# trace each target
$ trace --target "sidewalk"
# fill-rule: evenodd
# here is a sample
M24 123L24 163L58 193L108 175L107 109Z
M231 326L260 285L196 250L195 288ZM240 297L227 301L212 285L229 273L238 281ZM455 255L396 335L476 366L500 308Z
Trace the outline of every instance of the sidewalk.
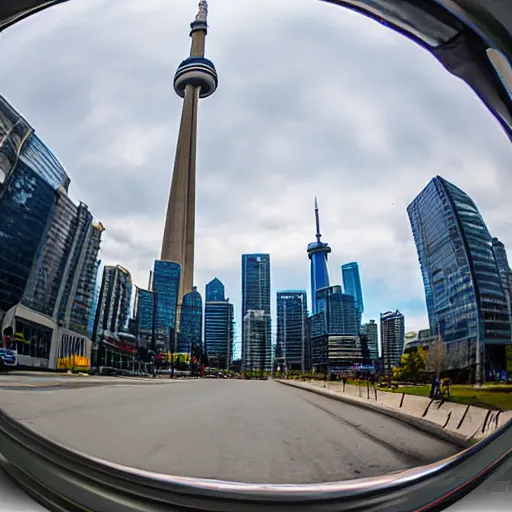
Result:
M512 411L495 411L438 400L434 401L427 397L385 392L373 388L335 382L314 381L308 382L302 382L290 380L277 380L277 382L296 387L355 405L366 407L409 423L415 427L459 445L465 447L481 439L506 423L512 420Z

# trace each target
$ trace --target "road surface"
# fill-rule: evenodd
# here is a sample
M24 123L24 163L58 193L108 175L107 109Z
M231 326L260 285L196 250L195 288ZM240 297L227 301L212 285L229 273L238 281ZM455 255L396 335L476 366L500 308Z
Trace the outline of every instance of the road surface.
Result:
M378 413L271 381L251 381L210 379L173 381L159 379L150 384L128 379L119 380L113 379L110 384L73 388L0 389L0 407L35 430L63 444L98 457L142 469L179 475L248 482L297 483L319 482L378 475L432 462L456 453L458 449L452 445Z

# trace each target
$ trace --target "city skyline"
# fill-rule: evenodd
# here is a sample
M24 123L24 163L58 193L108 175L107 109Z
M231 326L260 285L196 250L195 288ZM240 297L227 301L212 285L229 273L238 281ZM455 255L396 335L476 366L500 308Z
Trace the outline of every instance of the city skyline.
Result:
M374 186L365 187L363 197L354 193L361 186L356 173L348 173L352 169L361 169L361 176L368 176L368 168L374 166L372 154L357 167L353 154L336 146L344 141L330 139L322 161L315 166L314 181L298 170L300 178L293 185L279 168L297 166L294 156L264 142L264 159L243 158L252 163L240 165L230 158L220 163L216 146L223 148L223 155L230 151L219 143L216 133L211 141L207 141L208 126L223 113L229 120L222 123L219 131L234 129L233 112L225 109L231 100L250 118L261 103L256 84L250 86L250 81L258 78L251 75L242 80L234 74L240 61L228 52L226 57L220 58L230 39L241 37L236 16L255 16L254 21L261 20L249 1L246 5L249 14L234 13L220 0L211 16L211 32L216 36L209 39L209 54L222 72L223 82L228 89L220 92L208 102L209 113L204 108L200 115L201 132L205 133L198 157L199 179L196 285L202 293L205 283L217 275L223 282L234 306L238 332L240 332L240 301L239 256L245 252L268 252L272 259L272 311L275 311L275 291L280 289L303 288L310 291L308 261L304 261L304 245L310 242L313 228L310 206L314 195L318 195L322 212L322 230L332 249L330 257L331 275L336 275L342 263L358 260L361 268L365 305L364 321L373 318L378 319L381 312L397 308L405 314L407 331L428 327L422 284L413 243L404 209L414 196L434 175L429 168L441 168L444 176L468 192L480 208L492 233L496 233L508 248L512 243L501 220L509 217L500 198L502 180L498 178L510 157L509 146L502 145L498 127L464 85L448 76L424 52L398 36L359 16L331 7L297 1L272 8L265 4L258 10L273 19L299 20L306 12L316 16L317 24L333 42L333 48L343 43L343 35L332 29L328 18L339 12L339 23L346 23L347 34L363 29L370 37L358 52L374 50L377 42L386 46L378 56L389 58L390 46L399 47L410 61L410 73L403 71L402 79L410 80L421 65L430 105L437 98L443 106L449 104L450 118L465 120L446 124L441 113L431 112L426 118L423 109L419 120L436 126L456 127L451 150L441 145L434 156L429 152L424 164L410 163L408 154L397 150L401 162L393 176L394 182L400 182L400 188L392 186L391 174L386 172L386 183L378 179ZM130 133L114 140L104 132L105 142L119 154L125 150L132 156L131 163L120 158L128 174L124 185L118 178L125 175L116 173L107 160L96 161L90 156L86 158L81 145L89 136L63 134L56 123L64 118L47 114L40 100L37 109L32 102L35 98L52 102L48 92L53 86L45 81L37 91L20 88L17 76L24 77L28 84L39 80L41 71L37 65L28 69L14 68L17 54L21 57L29 44L24 42L25 27L21 25L4 32L5 53L0 57L7 71L16 69L16 73L6 72L4 94L34 125L41 138L62 160L73 181L71 196L79 198L89 204L95 217L100 218L106 227L100 256L105 264L121 264L129 269L136 285L146 288L148 269L152 268L152 260L158 257L159 241L163 227L162 213L167 200L165 188L167 183L181 100L175 96L171 86L174 70L188 49L188 40L183 35L183 28L188 23L195 4L176 7L176 11L160 23L158 14L168 12L157 1L153 7L143 8L141 13L154 23L155 40L162 41L162 47L171 48L163 58L170 77L160 80L170 91L157 101L165 122L164 126L156 113L154 102L148 104L157 132L150 131L160 145L165 140L165 151L157 150L158 161L141 163L136 149L130 145ZM95 24L98 16L80 0L50 11L23 23L40 29L31 39L37 38L43 57L52 44L51 30L60 26L75 9L84 9L84 18ZM257 209L251 200L241 205L236 197L248 197L232 179L225 182L221 167L238 176L250 176L252 168L266 168L274 178L257 183L250 180L255 200L271 205L275 196L271 189L286 190L285 198L278 211L275 204L264 211ZM299 92L305 95L297 105L302 118L318 126L326 115L324 102L316 97L317 113L303 108L312 97L307 96L307 79ZM106 97L94 98L94 114L92 120L84 116L85 123L94 122L96 129L108 123L118 124L116 110L104 108ZM304 55L303 66L295 66L292 61L286 74L292 78L324 54L328 46L326 41ZM104 194L119 186L126 197L130 197L128 185L142 194L135 207L132 201L123 201L124 205L110 205ZM354 95L356 83L371 83L371 73L362 69L354 80L345 79L347 94ZM250 55L271 66L280 59L264 45ZM251 241L246 243L240 235L241 218L251 213ZM288 26L270 30L274 47L278 36L281 44L293 28ZM75 35L65 35L69 48L84 53L84 66L87 67L88 44L75 48ZM73 101L60 91L63 110L76 113L78 94ZM142 117L133 116L131 121L123 121L132 131L145 126ZM423 106L419 93L402 99L414 109ZM99 28L98 37L107 50L117 48ZM113 9L121 18L121 29L131 23L130 13ZM301 25L301 45L312 39L313 31ZM301 147L295 134L286 132L286 143ZM392 74L379 67L380 79L390 83ZM251 32L243 41L246 54L250 49ZM263 129L264 118L255 116L258 131ZM371 101L372 91L363 87L365 101ZM339 105L350 116L350 100ZM384 157L383 165L386 171L393 167L392 162ZM53 54L50 67L59 65L59 57ZM123 53L130 54L128 41L123 40ZM99 77L94 73L85 81L89 85ZM430 146L418 138L417 143L426 151ZM478 177L483 174L489 177L484 187ZM334 127L346 121L338 119L329 121ZM206 220L211 215L217 227L212 227ZM122 68L116 71L121 79L127 72ZM143 199L150 187L152 200ZM147 138L137 137L141 144L148 144ZM391 123L390 128L393 135L400 136ZM223 202L225 190L230 190L229 198ZM77 123L72 116L67 123L71 126ZM389 251L389 243L395 244L396 251ZM346 159L340 165L339 150ZM155 50L151 47L142 47L142 52ZM306 151L305 164L312 164ZM492 156L482 156L486 147ZM370 130L371 137L377 137L375 130ZM495 136L492 142L485 132ZM380 139L373 138L378 149ZM334 176L334 170L339 171L339 179ZM101 144L97 156L103 155ZM396 149L404 144L390 145ZM473 188L471 180L480 185ZM361 202L362 209L357 207L357 201ZM282 83L283 88L286 82L283 74ZM225 212L227 205L231 218ZM332 58L328 51L325 58ZM110 75L109 80L119 79ZM225 132L223 138L231 138ZM134 177L140 174L140 182ZM147 169L152 171L149 179ZM415 132L421 137L421 130Z

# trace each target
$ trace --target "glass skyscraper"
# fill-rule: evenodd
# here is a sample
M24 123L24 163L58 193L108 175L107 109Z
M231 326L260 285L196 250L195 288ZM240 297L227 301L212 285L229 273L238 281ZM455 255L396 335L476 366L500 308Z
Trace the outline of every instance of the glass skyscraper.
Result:
M439 176L435 176L407 208L419 259L423 279L430 326L433 335L440 336L447 345L447 362L449 368L460 368L461 363L455 356L459 351L457 345L469 346L466 361L471 366L477 362L476 347L480 347L482 361L484 351L488 367L495 368L505 365L505 345L511 343L511 326L506 294L489 231L473 200L463 191Z
M356 330L359 331L362 315L364 311L364 306L361 282L358 262L351 262L346 264L342 265L341 269L342 273L343 286L345 293L354 296L356 308Z
M55 208L56 200L55 193L51 186L47 183L23 162L18 162L16 168L10 175L0 193L0 318L13 306L21 301L29 276L40 246L46 235L48 223Z
M205 291L205 302L214 301L225 301L225 288L223 283L216 277L213 280L206 284Z
M92 299L87 293L88 276L86 270L90 265L94 267L93 281L96 279L96 262L102 227L97 238L97 250L89 251L88 241L97 231L92 224L92 216L83 204L76 206L67 195L70 180L63 166L27 123L1 96L0 99L0 314L20 301L31 309L52 317L58 324L87 335Z
M316 238L316 241L312 243L308 244L307 251L308 256L311 261L310 272L312 312L314 314L320 310L317 303L317 291L321 288L329 286L329 277L327 261L328 261L328 255L331 251L331 249L327 243L321 242L321 238L318 205L315 197Z
M154 349L156 302L156 295L153 291L137 288L136 291L135 314L137 336L140 345L150 349Z
M271 294L270 261L270 254L256 253L258 254L242 254L242 359L244 359L246 340L246 325L258 325L258 330L262 321L267 321L267 332L266 337L269 341L269 347L271 347L271 318L270 314ZM254 318L254 321L248 323L244 321L246 316L249 311L261 311L267 315L263 317Z
M334 285L318 289L317 292L317 301L318 312L325 311L326 330L328 334L333 334L356 335L358 332L357 319L357 315L354 296L342 293L341 285Z
M301 290L297 291L291 290L277 291L277 326L276 355L277 365L283 365L288 370L296 369L300 370L304 368L304 356L306 337L307 303L306 292Z
M228 369L231 363L233 355L234 319L234 310L233 305L228 300L212 301L207 301L205 305L205 348L210 365L217 368Z
M152 282L153 290L157 294L156 325L155 324L157 343L161 349L170 350L170 336L175 336L176 328L176 320L179 289L181 274L181 266L177 263L171 261L155 260Z
M195 286L192 291L184 295L182 303L179 330L177 341L177 346L176 351L179 353L195 354L202 345L202 328L203 312L202 297Z

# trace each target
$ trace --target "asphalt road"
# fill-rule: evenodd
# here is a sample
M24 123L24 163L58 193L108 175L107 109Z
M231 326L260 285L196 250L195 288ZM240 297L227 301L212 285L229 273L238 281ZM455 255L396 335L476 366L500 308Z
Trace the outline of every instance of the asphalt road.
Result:
M319 482L378 475L432 462L456 453L458 449L452 445L378 413L270 381L206 380L167 381L157 380L154 385L124 380L107 385L68 389L0 390L0 407L35 430L66 445L92 455L126 465L152 471L188 476L250 482L295 483Z

